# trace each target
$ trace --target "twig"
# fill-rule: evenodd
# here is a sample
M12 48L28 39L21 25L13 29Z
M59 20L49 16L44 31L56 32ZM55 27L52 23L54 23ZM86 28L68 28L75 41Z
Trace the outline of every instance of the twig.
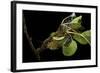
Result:
M38 52L35 48L30 38L28 33L27 28L25 21L25 18L23 16L24 28L24 32L28 41L29 44L32 49L32 50L35 55L38 61L39 59L40 61L40 57Z
M37 48L38 53L40 53L46 49L47 49L47 44L52 38L50 35L48 38L43 41L43 43L40 48Z

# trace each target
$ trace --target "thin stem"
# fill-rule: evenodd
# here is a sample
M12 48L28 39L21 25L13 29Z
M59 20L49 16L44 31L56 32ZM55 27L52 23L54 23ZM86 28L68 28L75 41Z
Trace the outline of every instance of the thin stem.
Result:
M62 21L61 24L63 24L64 20L68 18L69 17L65 17Z
M35 55L38 61L39 59L40 61L40 57L38 52L35 48L33 44L31 39L30 39L27 29L27 27L25 22L25 18L23 16L24 20L23 18L24 26L24 32L28 41L30 46L32 49L32 50Z
M47 49L47 43L52 39L50 35L49 37L44 40L40 48L37 48L38 53L40 53L46 49Z
M66 17L62 20L61 24L63 24L63 23L67 18L76 16L75 13L72 13L70 16Z
M89 44L90 46L90 42L82 35L78 33L74 32L67 31L69 32L66 33L69 33L73 34L78 35L84 38Z

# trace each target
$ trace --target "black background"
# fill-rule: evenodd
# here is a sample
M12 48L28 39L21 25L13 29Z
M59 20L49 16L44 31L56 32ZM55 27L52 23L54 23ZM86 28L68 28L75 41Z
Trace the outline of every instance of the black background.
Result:
M30 36L31 38L32 36L32 41L35 47L36 48L40 47L43 41L44 40L49 36L51 32L55 32L63 19L73 13L71 12L58 12L42 11L35 11L23 10L23 14L25 19L25 22L27 26L28 32ZM42 52L41 51L40 57L41 55L41 62L44 61L55 61L70 60L76 60L91 59L91 49L89 45L82 45L77 42L78 46L78 49L74 55L70 57L67 57L62 54L62 50L60 49L52 51L48 49L47 49ZM27 62L37 62L36 58L35 57L33 52L32 54L32 50L29 45L25 35L23 31L23 58L22 58L24 63ZM91 17L91 14L87 13L76 13L76 16L78 16L82 15L82 26L86 27L85 28L84 30L86 30L90 29L91 19L90 21Z

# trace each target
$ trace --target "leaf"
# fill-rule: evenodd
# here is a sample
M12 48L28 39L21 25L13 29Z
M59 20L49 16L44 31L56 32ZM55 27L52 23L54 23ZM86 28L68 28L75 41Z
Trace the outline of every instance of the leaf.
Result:
M87 39L90 44L91 42L91 31L89 30L86 31L81 34Z
M65 41L64 40L63 45L67 46L68 45L69 45L72 40L72 38L70 34L67 34L66 38L64 39Z
M63 47L62 46L67 44L67 45L71 42L72 38L69 34L65 36L64 39L60 40L57 40L57 42L59 46L59 47Z
M72 40L71 35L67 34L69 35L66 35L66 37L64 36L57 38L59 37L52 37L52 40L48 43L47 48L49 48L51 50L55 50L60 48L61 47L63 46L61 45L68 45L71 41Z
M77 34L72 37L81 44L86 45L86 44L90 44L91 42L91 34L90 30L88 30L84 32L80 34L80 32L77 36Z
M81 26L82 28L81 23L82 16L79 16L75 18L71 21L71 28L75 29L79 29Z
M73 39L70 44L66 46L67 45L63 45L63 47L62 51L64 56L70 56L74 55L77 49L77 44Z

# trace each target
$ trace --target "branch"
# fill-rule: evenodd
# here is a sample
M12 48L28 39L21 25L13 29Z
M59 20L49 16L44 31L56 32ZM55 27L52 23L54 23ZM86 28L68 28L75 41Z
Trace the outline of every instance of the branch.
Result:
M40 48L37 48L38 53L40 53L46 49L47 49L47 44L50 40L51 42L52 37L50 35L48 38L43 41L43 43Z
M25 21L25 19L23 19L24 25L24 32L28 41L29 44L32 49L32 50L35 55L38 61L39 59L40 61L40 57L38 52L35 48L33 44L31 39L30 38L28 33L27 28Z

